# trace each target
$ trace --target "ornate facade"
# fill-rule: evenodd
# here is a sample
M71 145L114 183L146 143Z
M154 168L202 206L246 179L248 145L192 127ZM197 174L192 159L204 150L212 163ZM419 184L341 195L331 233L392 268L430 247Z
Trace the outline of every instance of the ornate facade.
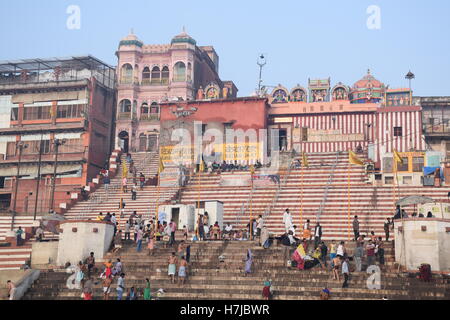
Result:
M154 45L145 45L136 35L132 34L121 40L116 54L118 58L117 74L118 78L118 89L116 131L116 146L122 148L126 151L157 151L158 143L160 127L160 102L212 99L224 99L236 97L237 89L232 81L222 81L219 76L219 57L212 46L198 46L195 40L184 31L172 39L170 44Z

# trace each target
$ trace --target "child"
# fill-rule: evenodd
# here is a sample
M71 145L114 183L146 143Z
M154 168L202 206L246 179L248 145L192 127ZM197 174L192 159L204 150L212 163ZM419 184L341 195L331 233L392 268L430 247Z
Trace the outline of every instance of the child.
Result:
M184 224L183 228L184 232L184 238L186 242L188 239L188 229Z
M110 287L112 282L112 278L110 277L106 277L103 281L103 285L102 283L103 289L103 299L105 300L109 300L109 294L110 296L111 289Z
M270 300L272 298L273 294L271 286L271 281L269 280L264 282L264 286L263 288L262 295L265 301L266 300Z

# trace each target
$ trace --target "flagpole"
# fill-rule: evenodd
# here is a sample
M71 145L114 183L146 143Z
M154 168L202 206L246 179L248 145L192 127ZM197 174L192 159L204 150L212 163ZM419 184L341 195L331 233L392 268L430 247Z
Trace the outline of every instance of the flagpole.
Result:
M348 241L350 241L350 163L349 161L348 166L347 174L348 178L347 181L348 187L347 192L348 190Z
M159 161L158 172L158 176L157 193L156 212L156 219L155 224L156 228L155 230L155 234L158 233L159 229L159 213L160 193L160 188L161 176L161 172L164 170L163 165L163 161L161 158L161 147L159 147L160 163Z
M303 188L304 178L304 161L302 161L301 166L301 198L300 203L301 201L300 212L300 226L304 225L303 224L303 192L304 186Z
M128 171L127 167L125 162L122 162L122 172L121 191L121 196L119 206L119 218L118 229L120 232L121 228L121 222L123 205L124 191L123 182L123 178L127 175ZM127 159L123 160L126 161L126 160Z
M398 162L394 161L394 169L393 186L393 201L394 211L396 207L396 198L397 200L396 193L396 188L397 172L397 163Z

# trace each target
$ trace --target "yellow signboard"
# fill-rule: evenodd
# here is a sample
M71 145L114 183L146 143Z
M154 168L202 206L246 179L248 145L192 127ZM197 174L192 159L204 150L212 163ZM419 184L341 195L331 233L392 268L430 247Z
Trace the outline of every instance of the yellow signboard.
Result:
M220 144L208 145L203 149L204 155L213 155L222 154L221 159L227 161L252 161L261 160L261 152L259 143L237 143L235 144ZM164 163L172 162L173 161L187 163L192 163L196 162L194 150L194 145L189 145L183 146L178 145L174 146L165 146L161 147L161 158Z

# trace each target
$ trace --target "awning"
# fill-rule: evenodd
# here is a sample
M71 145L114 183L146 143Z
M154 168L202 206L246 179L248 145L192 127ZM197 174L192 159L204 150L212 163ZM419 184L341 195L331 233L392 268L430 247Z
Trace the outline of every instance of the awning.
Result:
M65 175L74 174L79 171L81 173L82 168L82 164L58 164L57 169L57 175ZM38 171L38 165L20 165L20 176L25 177L29 177L36 178ZM17 172L17 166L9 166L7 167L0 167L0 177L12 177L16 176ZM54 165L45 164L41 164L41 170L40 175L53 175L54 169Z

